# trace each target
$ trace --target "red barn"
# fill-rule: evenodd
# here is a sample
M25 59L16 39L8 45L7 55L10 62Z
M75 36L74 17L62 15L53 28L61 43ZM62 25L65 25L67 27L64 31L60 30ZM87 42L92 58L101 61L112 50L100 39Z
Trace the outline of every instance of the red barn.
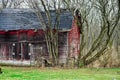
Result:
M27 60L34 59L36 58L38 54L47 58L49 55L46 44L44 31L43 31L39 21L33 10L27 9L3 9L0 13L0 60ZM60 55L59 57L62 61L63 62L67 59L68 55L69 53L71 58L72 57L77 58L80 50L79 51L80 37L80 30L77 24L76 20L74 20L70 12L66 11L62 11L60 15L59 31L58 42L59 47L59 51L58 51ZM52 24L55 24L55 17L56 19L55 11L51 11ZM45 14L46 13L42 12L43 16L45 16Z

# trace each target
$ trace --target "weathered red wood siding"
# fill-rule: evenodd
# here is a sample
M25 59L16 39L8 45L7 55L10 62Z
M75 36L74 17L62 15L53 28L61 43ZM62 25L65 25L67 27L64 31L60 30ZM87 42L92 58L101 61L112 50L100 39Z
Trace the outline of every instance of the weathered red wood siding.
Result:
M0 42L6 41L5 40L5 36L6 32L1 30L0 33Z
M71 31L69 33L68 37L69 41L68 39L69 47L70 58L71 57L79 58L78 57L78 56L80 49L79 51L80 38L80 30L78 26L77 27L77 23L76 20L73 20Z
M40 55L43 56L48 56L48 52L47 47L45 40L45 35L43 30L39 30L35 31L34 29L31 29L27 30L20 30L4 31L0 31L0 37L1 41L0 41L2 44L0 44L1 48L0 49L2 52L2 49L4 49L4 53L0 54L7 57L6 58L10 55L12 56L13 51L15 54L14 58L15 57L17 59L28 59L30 58L29 54L30 52L30 46L28 45L31 43L33 47L32 46L31 48L33 48L33 53L31 54L34 54L36 58L37 56L40 52L41 48L43 54ZM71 55L71 57L73 57L77 58L77 57L79 53L79 49L80 37L80 33L79 28L76 24L76 22L74 19L72 26L71 31L67 31L59 32L58 43L59 47L58 45L59 50L58 48L59 58L63 61L61 62L66 62L66 59L68 55L68 51ZM10 41L10 44L6 44L6 42L9 43ZM5 46L2 48L3 44ZM21 53L23 54L21 58ZM3 40L6 39L7 39L7 41ZM5 44L3 43L1 42L5 42ZM12 45L15 44L14 46ZM8 48L11 47L10 49ZM8 52L9 51L11 52Z

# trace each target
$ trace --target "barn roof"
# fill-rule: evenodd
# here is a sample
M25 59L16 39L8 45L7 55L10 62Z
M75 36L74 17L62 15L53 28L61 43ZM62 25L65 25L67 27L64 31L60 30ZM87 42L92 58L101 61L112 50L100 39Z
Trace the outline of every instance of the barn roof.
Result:
M1 9L0 16L0 30L7 30L5 31L9 30L13 30L26 29L26 30L29 29L41 29L42 27L40 24L40 23L36 15L33 10L29 9L3 9L2 11ZM66 30L71 28L72 24L72 20L73 18L71 14L69 13L71 12L63 12L60 14L60 18L59 29L63 29ZM51 11L52 23L53 24L55 24L55 18L56 20L55 11ZM42 12L44 19L47 19L45 18L45 14L46 13Z

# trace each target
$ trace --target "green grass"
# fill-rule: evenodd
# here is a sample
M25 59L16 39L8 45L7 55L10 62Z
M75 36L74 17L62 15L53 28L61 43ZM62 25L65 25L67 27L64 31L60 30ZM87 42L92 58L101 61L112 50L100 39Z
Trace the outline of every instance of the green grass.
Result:
M15 67L2 67L3 74L0 74L0 80L120 80L120 68L116 68L102 69L94 69L96 68L90 69L87 68L83 69L64 69L50 68L40 69L36 68L38 69L32 68L27 68L23 67L25 68Z

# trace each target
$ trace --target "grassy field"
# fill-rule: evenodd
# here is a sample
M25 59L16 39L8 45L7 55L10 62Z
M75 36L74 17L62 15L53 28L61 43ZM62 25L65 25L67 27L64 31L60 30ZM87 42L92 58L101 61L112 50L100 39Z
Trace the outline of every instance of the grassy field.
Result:
M28 68L12 67L2 67L3 74L0 74L0 80L120 80L120 68L103 69L86 69L88 68L82 69L61 69L53 68L55 69L51 68L39 69L32 68Z

